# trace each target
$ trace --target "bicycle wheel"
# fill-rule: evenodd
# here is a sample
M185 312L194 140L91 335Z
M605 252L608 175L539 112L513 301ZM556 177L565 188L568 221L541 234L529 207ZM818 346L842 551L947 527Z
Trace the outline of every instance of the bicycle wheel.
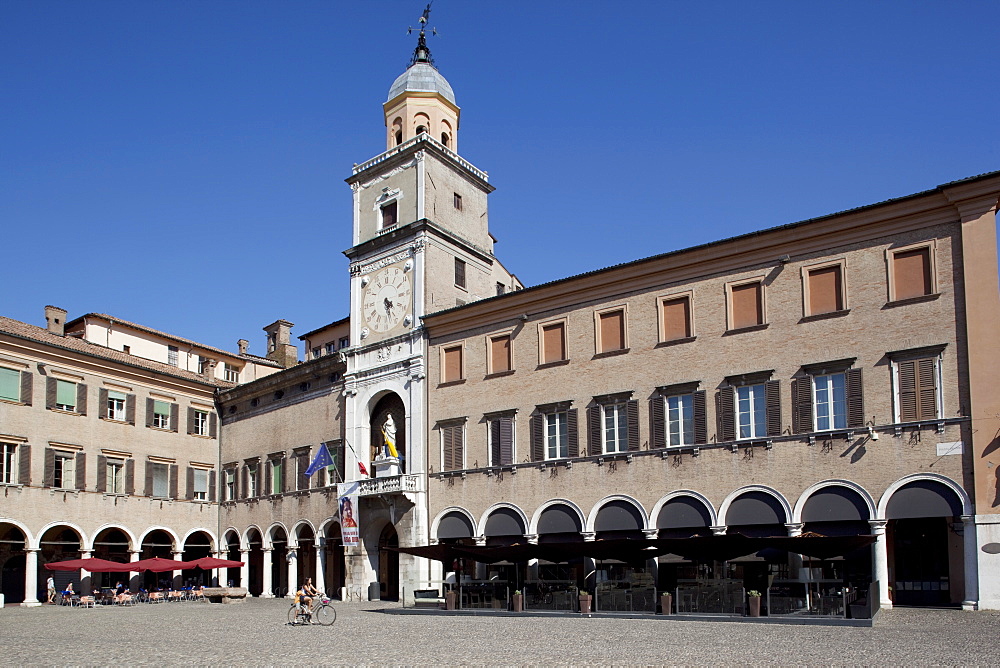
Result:
M331 626L336 620L336 612L332 605L326 604L322 604L316 611L315 616L320 625Z
M298 623L297 614L297 610L294 605L289 608L288 615L288 625L295 625Z

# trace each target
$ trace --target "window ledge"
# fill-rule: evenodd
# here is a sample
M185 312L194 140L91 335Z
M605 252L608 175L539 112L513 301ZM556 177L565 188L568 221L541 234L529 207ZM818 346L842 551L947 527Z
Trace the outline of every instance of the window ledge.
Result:
M29 405L24 402L18 400L14 400L2 398L0 398L0 403L15 405L22 405L20 406Z
M51 412L67 415L77 416L81 416L85 415L85 414L74 411L52 407L47 410L53 411Z
M203 434L190 433L187 435L197 438L212 440L213 438L212 436Z
M840 310L810 315L802 317L799 321L800 324L810 322L835 318L846 316L850 313L850 309L844 309Z
M697 337L695 336L681 338L657 342L655 348L667 347L691 342L695 341Z
M592 359L599 359L621 355L627 354L631 350L628 348L622 348L622 349L600 352L595 354Z
M941 293L932 293L930 294L899 300L888 301L883 307L883 309L887 309L914 304L928 302L936 300L941 297Z
M503 371L490 373L484 376L484 380L489 379L502 377L509 376L515 373L514 368L509 370Z
M739 334L764 330L769 327L769 322L735 329L730 329L724 332L722 336L727 336Z
M5 488L10 488L14 489L19 490L26 486L26 485L19 483L0 483L0 487Z
M103 421L111 423L127 425L134 426L134 423L123 420L118 420L113 418L109 418L102 415L99 419L103 420Z
M536 370L546 369L561 366L568 365L570 361L569 359L565 359L556 361L543 363L536 366Z
M456 380L443 382L438 384L438 388L455 386L460 385L466 383L466 378Z
M152 429L152 430L171 433L174 431L172 429L166 428L158 427L150 425L148 428Z

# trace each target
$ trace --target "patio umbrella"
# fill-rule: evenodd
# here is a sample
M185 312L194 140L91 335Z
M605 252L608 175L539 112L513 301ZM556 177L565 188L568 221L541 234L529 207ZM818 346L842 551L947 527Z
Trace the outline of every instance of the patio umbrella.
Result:
M194 568L194 562L188 562L154 557L122 565L125 565L129 571L141 571L162 572Z
M130 564L115 562L98 558L88 558L84 559L78 559L55 562L44 564L44 567L49 570L62 571L72 571L82 569L92 572L128 572Z
M219 568L238 568L243 566L244 562L232 560L227 560L210 557L204 557L187 563L204 570L209 570Z

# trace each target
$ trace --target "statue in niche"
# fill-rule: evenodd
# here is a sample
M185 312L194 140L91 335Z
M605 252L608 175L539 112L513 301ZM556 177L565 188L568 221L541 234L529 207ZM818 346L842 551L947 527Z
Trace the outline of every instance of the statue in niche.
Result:
M397 429L391 413L387 413L386 419L381 428L381 431L385 447L383 455L385 457L398 458L398 453L396 447L396 433Z

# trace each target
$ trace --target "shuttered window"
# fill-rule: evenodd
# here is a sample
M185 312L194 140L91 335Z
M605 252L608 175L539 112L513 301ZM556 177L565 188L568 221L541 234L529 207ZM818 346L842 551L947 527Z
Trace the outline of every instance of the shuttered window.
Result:
M638 402L634 400L610 400L606 397L596 397L595 404L587 408L587 427L589 443L588 454L612 454L639 450Z
M506 466L514 463L514 416L500 416L491 418L488 422L489 430L490 466Z
M208 500L209 484L209 471L202 469L192 469L193 476L192 483L192 499L204 501Z
M152 404L152 426L161 429L170 429L171 404L165 401L153 400Z
M927 247L892 253L891 266L893 282L893 300L900 300L927 295L933 292L931 249Z
M55 408L72 412L76 409L77 401L77 385L74 383L57 379L55 382L56 386L56 395Z
M446 383L461 380L463 379L463 355L462 346L457 346L444 349L443 356L443 375L442 382Z
M780 381L768 380L762 383L756 383L721 388L716 396L718 427L721 441L761 438L767 436L780 436L781 430Z
M599 314L599 343L598 352L610 352L624 349L626 347L625 342L625 315L623 310L618 310Z
M808 271L807 275L808 287L808 315L816 315L844 310L843 293L843 279L841 266L837 265L820 268Z
M123 392L103 390L101 392L106 394L106 418L122 422L126 421L126 411L127 395Z
M0 368L0 399L11 401L21 401L21 383L20 372L14 369Z
M381 223L382 229L387 229L396 225L398 217L398 209L397 202L393 201L381 207Z
M232 501L237 498L236 479L236 471L233 469L226 469L223 474L224 492L224 501Z
M564 323L556 323L542 327L542 364L561 361L566 359L565 333L565 327Z
M762 292L763 288L761 282L755 282L731 287L731 329L739 329L764 324L763 311Z
M458 470L465 467L464 458L464 424L460 424L444 425L440 427L442 443L442 470Z
M672 341L692 337L691 316L691 305L689 297L685 297L666 299L661 304L662 332L663 341Z
M10 485L18 483L17 449L17 445L10 443L0 443L0 484Z
M938 372L938 358L924 358L896 362L899 384L899 421L904 422L933 419L938 418L937 386Z
M500 373L512 370L511 339L510 335L504 335L490 338L490 373Z

